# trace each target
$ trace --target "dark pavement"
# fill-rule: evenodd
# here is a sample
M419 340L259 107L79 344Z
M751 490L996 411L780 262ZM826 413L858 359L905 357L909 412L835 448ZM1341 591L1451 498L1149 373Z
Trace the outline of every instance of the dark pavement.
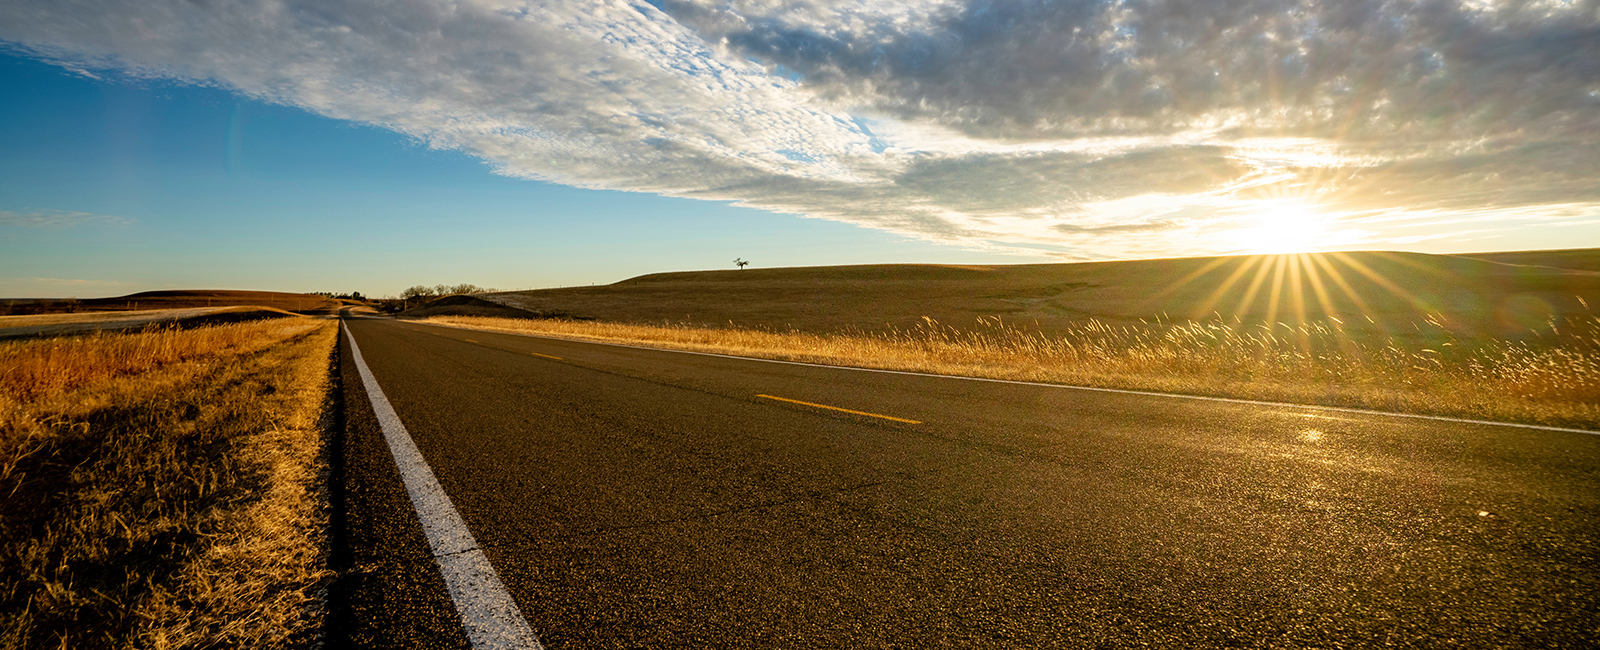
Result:
M546 648L773 647L1594 647L1600 633L1600 435L799 366L472 331L373 319L346 320L375 378ZM467 643L342 339L345 436L339 449L336 561L343 573L334 593L334 647L465 647ZM919 422L915 424L771 399L761 395Z

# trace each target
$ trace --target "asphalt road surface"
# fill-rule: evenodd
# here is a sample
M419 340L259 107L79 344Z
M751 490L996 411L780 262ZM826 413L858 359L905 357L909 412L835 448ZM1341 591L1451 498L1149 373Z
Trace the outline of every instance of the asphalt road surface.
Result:
M374 319L346 320L373 376L538 639L546 648L1469 647L1595 647L1600 635L1600 435L793 365L483 332ZM344 436L337 448L336 563L342 570L334 598L333 647L471 647L356 370L348 341L341 341Z

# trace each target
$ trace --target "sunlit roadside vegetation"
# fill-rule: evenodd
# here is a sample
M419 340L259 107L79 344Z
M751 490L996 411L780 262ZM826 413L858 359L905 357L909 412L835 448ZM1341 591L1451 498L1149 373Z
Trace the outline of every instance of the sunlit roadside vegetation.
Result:
M439 316L428 321L467 327L817 363L1075 385L1251 399L1594 429L1600 428L1600 318L1584 317L1550 322L1524 340L1469 338L1452 331L1443 319L1424 318L1410 335L1399 337L1347 331L1342 321L1328 320L1297 325L1222 319L1113 326L1092 319L1063 333L1043 335L993 319L981 319L972 327L955 328L929 320L910 329L832 333L701 327L668 323L649 325L566 320Z
M327 390L329 356L336 339L335 322L287 317L271 321L0 343L0 493L0 630L0 648L69 647L277 647L307 645L313 633L318 587L326 578L318 479L324 460L318 419Z

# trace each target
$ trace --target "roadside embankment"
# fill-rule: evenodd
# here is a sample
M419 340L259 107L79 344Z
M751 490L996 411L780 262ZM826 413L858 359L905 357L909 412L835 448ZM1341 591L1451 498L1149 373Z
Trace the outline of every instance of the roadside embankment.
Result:
M0 590L0 648L67 647L294 647L306 644L319 626L318 591L326 579L324 499L318 493L324 442L318 420L324 405L338 322L298 317L203 327L0 342L0 493Z

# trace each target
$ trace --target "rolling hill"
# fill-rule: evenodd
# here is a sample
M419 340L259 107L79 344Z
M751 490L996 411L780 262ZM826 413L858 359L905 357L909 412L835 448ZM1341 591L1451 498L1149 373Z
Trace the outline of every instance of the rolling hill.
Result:
M850 330L876 331L917 327L926 317L956 328L986 327L979 319L993 319L1050 334L1094 319L1112 325L1143 321L1223 318L1243 322L1303 323L1336 319L1352 332L1401 336L1424 329L1430 320L1460 335L1526 338L1567 319L1600 315L1600 250L1459 255L1377 252L1191 258L1059 264L995 265L869 265L677 272L645 275L602 286L479 294L481 300L537 315L636 323L665 322L824 332Z
M134 293L125 296L79 300L40 300L5 306L10 314L36 314L70 312L94 312L187 309L242 306L261 307L299 313L330 313L345 303L319 295L268 291L223 290L163 290Z

